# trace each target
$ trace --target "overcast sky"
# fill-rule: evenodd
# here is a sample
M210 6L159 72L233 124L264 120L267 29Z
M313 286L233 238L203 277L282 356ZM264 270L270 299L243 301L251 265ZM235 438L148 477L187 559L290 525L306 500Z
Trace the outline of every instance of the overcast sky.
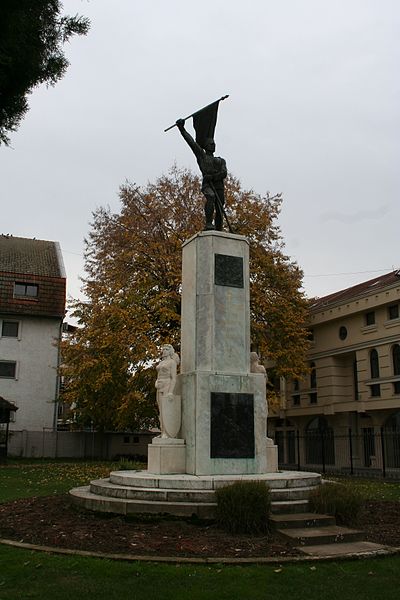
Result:
M244 187L260 192L283 193L284 202L280 222L289 255L296 260L305 272L304 288L308 296L321 296L400 267L399 247L400 133L400 2L394 0L224 0L64 0L65 13L87 15L92 22L88 36L72 38L65 50L71 64L65 77L53 88L39 87L30 97L30 110L17 133L11 135L12 148L0 147L0 233L60 241L67 271L69 295L79 295L79 276L83 274L83 238L88 234L92 211L105 204L119 211L118 188L126 179L143 186L167 171L174 162L197 172L196 160L176 129L164 134L165 127L227 93L231 96L220 105L216 134L217 154L224 157L232 174L240 179Z

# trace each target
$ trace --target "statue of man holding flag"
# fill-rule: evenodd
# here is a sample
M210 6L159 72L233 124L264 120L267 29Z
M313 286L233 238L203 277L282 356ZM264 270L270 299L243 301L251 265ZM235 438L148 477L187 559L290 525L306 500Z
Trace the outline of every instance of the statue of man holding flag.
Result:
M192 150L196 157L203 179L201 188L206 200L205 205L205 230L222 230L224 211L225 196L224 193L224 180L227 175L226 163L224 159L219 157L214 156L215 149L214 134L217 118L219 102L227 97L227 95L219 100L194 113L185 119L180 119L175 122L181 134ZM184 126L185 120L193 116L193 124L196 134L196 140L187 132Z

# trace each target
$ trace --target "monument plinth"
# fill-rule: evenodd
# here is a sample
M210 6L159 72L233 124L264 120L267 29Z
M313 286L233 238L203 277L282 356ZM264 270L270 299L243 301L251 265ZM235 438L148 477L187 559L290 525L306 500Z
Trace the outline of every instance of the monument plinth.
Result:
M265 375L250 373L250 301L249 278L249 244L246 237L218 231L204 231L187 240L183 246L181 347L181 372L179 376L182 399L182 427L180 437L186 440L186 473L197 475L263 473L277 470L277 463L267 464L267 449L266 426L267 412Z

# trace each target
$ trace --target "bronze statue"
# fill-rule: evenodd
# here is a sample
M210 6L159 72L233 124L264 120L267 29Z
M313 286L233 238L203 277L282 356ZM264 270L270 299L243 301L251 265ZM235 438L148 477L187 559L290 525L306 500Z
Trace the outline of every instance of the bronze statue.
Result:
M205 138L202 146L194 140L192 136L184 128L185 119L179 119L176 124L181 134L192 150L195 155L198 164L203 177L202 186L201 190L206 199L205 206L205 230L222 230L225 198L224 191L224 180L227 175L226 163L224 159L219 157L214 157L215 147L215 141L211 138ZM215 226L213 222L214 217L215 213Z

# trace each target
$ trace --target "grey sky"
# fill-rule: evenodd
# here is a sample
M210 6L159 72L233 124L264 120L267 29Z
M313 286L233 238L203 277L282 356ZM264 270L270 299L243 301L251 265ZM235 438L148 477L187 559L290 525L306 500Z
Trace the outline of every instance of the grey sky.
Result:
M0 233L60 241L67 269L69 294L79 294L78 276L83 274L82 248L93 209L106 204L118 211L118 187L127 179L143 186L169 169L173 162L198 170L193 156L175 129L163 134L165 126L227 93L231 96L220 107L216 133L217 153L226 158L229 169L245 186L259 192L283 193L284 203L280 221L288 252L305 271L304 287L308 295L323 295L400 266L399 252L400 64L400 3L395 0L247 0L149 0L143 3L136 0L64 0L65 13L87 15L93 22L86 38L73 38L66 50L71 63L66 77L53 88L39 88L31 95L29 112L18 132L12 135L12 149L0 148L0 188L1 210Z

